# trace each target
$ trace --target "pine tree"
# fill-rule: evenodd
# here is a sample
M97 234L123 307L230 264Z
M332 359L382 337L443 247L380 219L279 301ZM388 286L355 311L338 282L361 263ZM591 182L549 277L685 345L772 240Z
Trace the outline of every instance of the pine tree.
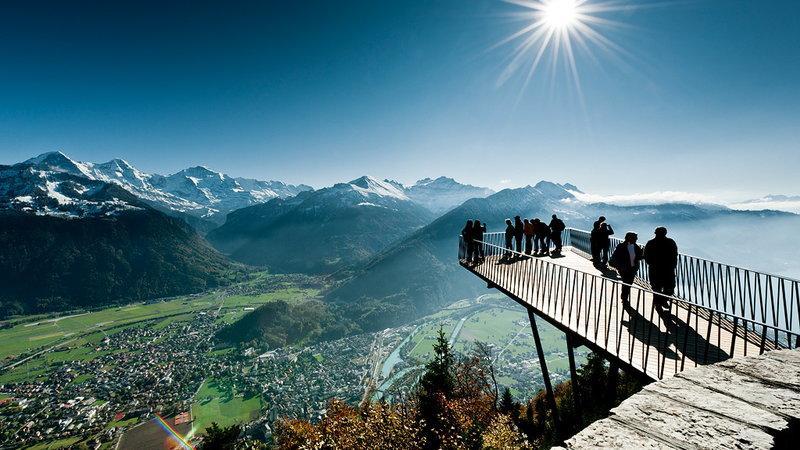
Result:
M426 371L420 380L418 396L419 412L419 420L423 424L422 432L427 444L426 448L437 448L441 447L439 438L446 422L447 408L446 400L451 397L455 386L455 360L452 349L441 326L437 336L437 342L433 345L434 355L433 359L426 364Z
M506 387L503 392L500 403L499 408L500 412L511 415L513 419L516 418L516 413L517 405L513 398L510 388Z

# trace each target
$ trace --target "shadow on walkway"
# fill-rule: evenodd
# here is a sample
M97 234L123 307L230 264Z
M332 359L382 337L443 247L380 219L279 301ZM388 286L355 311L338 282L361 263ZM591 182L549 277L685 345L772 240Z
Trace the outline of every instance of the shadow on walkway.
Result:
M653 321L646 317L631 305L625 305L624 309L629 315L628 321L622 320L621 324L627 327L631 336L643 343L655 346L664 357L671 359L679 358L678 353L670 347L677 349L688 359L702 365L715 363L729 358L728 354L720 348L710 342L693 327L670 312L679 306L674 305L669 311L653 308L652 315ZM666 325L667 331L662 331L654 321L660 321ZM651 311L646 311L649 316ZM699 320L707 320L700 317Z

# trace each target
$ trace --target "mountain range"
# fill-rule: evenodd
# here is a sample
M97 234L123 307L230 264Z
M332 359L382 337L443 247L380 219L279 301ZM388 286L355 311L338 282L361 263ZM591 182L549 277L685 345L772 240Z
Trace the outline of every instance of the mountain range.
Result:
M3 285L0 289L0 314L67 309L191 292L227 282L241 272L237 265L212 248L197 232L212 231L208 238L232 258L249 264L269 266L273 271L327 273L364 261L400 238L432 221L436 212L456 206L463 199L475 195L486 195L492 191L458 183L449 178L425 179L408 188L399 183L366 176L315 191L309 186L231 177L198 165L167 176L144 173L120 158L103 163L77 162L61 152L49 152L10 166L0 166L0 263ZM228 222L214 230L226 217Z
M286 198L307 190L311 190L311 186L286 184L279 181L266 181L242 178L234 178L201 166L191 167L167 176L142 172L124 160L116 159L103 163L90 163L75 161L60 152L48 152L9 167L17 171L26 170L33 176L37 176L46 183L37 190L42 198L61 199L61 204L67 204L76 192L68 189L64 192L46 188L47 180L70 175L78 179L115 184L133 194L145 203L168 214L183 218L195 225L207 222L201 228L209 229L223 222L228 212L274 198ZM12 191L5 195L24 209L26 200L25 196L11 197ZM39 203L35 202L27 206L36 211ZM48 214L50 210L41 210L42 214Z
M263 265L282 272L328 273L365 260L395 241L430 222L435 217L432 212L410 199L402 188L396 184L366 176L311 192L304 192L290 199L275 199L265 203L241 209L229 214L225 224L209 233L207 237L212 244L235 260L254 265Z
M631 228L647 236L656 225L667 225L683 251L753 267L753 249L768 248L757 256L762 268L777 273L794 274L800 272L790 251L800 217L775 211L740 211L709 204L672 204L625 206L580 201L578 186L542 181L533 186L498 191L462 184L450 178L423 179L411 186L367 176L313 191L309 186L231 177L199 166L165 176L144 173L120 159L98 164L74 161L61 152L51 152L0 169L0 311L30 312L81 307L197 291L236 279L243 270L236 262L267 267L272 271L332 275L333 286L325 296L326 302L365 329L377 329L430 313L445 303L478 293L482 286L453 263L457 235L467 217L481 219L491 230L502 231L504 218L515 216L548 218L555 211L571 226L587 229L597 216L606 215L619 234Z

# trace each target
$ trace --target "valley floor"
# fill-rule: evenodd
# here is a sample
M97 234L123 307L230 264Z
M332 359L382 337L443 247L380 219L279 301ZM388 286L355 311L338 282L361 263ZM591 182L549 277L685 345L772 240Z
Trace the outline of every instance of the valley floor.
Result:
M469 353L476 342L485 342L491 350L501 389L508 386L519 400L530 398L541 386L537 357L525 311L498 294L459 302L406 326L319 343L268 349L245 346L225 348L212 340L215 332L260 305L277 300L300 302L318 298L318 286L303 277L275 276L262 273L245 283L207 294L129 305L65 317L40 317L16 322L12 327L0 330L0 354L4 359L0 382L0 423L2 446L56 448L81 442L102 444L102 448L112 448L124 433L126 442L139 442L160 429L138 425L152 420L155 412L168 419L185 412L192 422L187 437L199 435L214 421L223 426L239 423L252 435L268 438L277 417L294 417L315 420L325 412L329 398L336 397L355 405L368 398L394 400L410 393L432 352L435 335L441 326L458 352ZM567 376L566 342L557 330L541 326L542 340L555 383Z

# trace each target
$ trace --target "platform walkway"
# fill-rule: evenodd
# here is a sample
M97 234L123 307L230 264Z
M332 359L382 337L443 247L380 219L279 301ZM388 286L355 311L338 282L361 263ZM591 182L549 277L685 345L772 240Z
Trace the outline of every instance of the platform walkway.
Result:
M613 271L603 273L595 268L582 250L565 247L561 257L530 257L517 253L508 254L500 245L482 242L485 260L476 264L466 262L461 254L461 265L539 316L565 332L570 339L606 354L610 360L633 369L652 379L660 379L670 377L688 368L719 362L733 357L757 355L769 350L794 345L794 336L783 336L767 324L709 308L678 298L671 298L669 310L654 307L653 295L642 278L632 285L629 304L623 304L620 297L623 284Z

